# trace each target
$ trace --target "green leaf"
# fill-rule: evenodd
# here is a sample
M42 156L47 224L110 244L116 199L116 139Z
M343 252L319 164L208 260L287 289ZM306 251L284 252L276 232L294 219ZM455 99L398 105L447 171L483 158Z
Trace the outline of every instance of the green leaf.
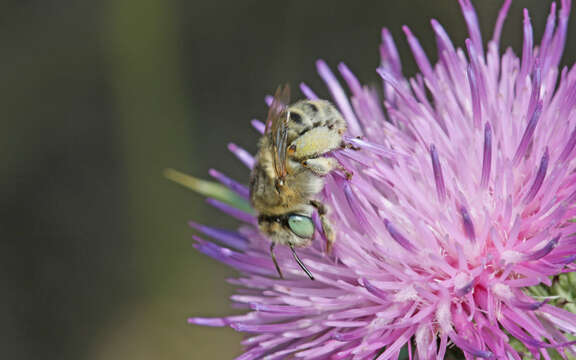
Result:
M552 285L548 286L541 284L531 287L525 288L526 293L538 300L549 299L549 304L576 314L576 273L564 273L551 277ZM521 351L525 354L523 359L530 360L534 359L520 341L510 336L511 340L510 344L517 350ZM558 351L565 351L561 348L557 350L552 348L547 350L551 359L556 360L564 359ZM569 334L565 334L568 341L574 341L576 337ZM568 353L563 354L569 359L575 359L572 355Z

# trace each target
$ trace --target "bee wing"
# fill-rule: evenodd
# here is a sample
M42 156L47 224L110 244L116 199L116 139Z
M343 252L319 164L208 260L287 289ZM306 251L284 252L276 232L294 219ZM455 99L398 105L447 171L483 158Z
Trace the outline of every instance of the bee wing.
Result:
M290 99L290 88L288 84L278 87L268 113L265 133L270 135L274 153L274 166L275 172L278 178L283 179L286 175L286 156L288 125L288 117L289 115L285 110L289 103Z

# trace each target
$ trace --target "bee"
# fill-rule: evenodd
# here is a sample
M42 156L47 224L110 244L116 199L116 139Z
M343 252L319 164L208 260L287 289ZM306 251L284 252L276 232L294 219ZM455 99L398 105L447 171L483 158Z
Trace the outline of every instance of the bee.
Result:
M314 236L315 226L311 216L317 211L326 240L326 248L329 253L335 239L335 234L327 216L328 210L324 204L315 198L324 186L324 177L337 169L341 170L349 179L352 175L342 167L335 158L324 156L329 152L347 146L343 141L343 136L348 126L342 116L330 102L323 100L302 100L290 105L290 86L278 87L268 113L265 131L259 142L259 148L250 178L250 200L253 207L258 213L258 225L261 232L271 241L270 250L271 256L279 276L284 278L274 254L274 247L278 244L289 246L296 261L302 269L310 278L315 279L297 255L295 248L309 246Z

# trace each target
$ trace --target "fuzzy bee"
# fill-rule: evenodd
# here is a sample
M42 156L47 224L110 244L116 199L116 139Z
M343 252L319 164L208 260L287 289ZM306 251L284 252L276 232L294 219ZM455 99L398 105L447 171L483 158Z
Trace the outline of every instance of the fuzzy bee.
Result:
M323 100L302 100L289 105L290 90L287 85L277 89L268 113L265 132L260 141L255 165L252 171L250 181L250 196L251 204L258 213L259 230L271 241L270 252L279 276L283 276L274 254L274 248L276 244L286 245L290 247L296 261L312 280L313 276L296 254L295 247L304 247L309 246L316 231L312 217L314 211L318 212L323 232L327 241L326 247L329 252L336 237L327 215L328 208L314 197L324 188L324 177L336 169L343 171L349 179L350 175L334 158L325 156L329 152L344 147L343 135L347 128L347 124L342 116L330 102Z

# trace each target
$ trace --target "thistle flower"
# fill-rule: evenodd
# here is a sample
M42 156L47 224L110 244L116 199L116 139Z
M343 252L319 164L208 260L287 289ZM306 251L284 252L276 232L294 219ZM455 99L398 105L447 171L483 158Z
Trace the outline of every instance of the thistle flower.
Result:
M559 11L553 2L542 39L536 46L528 11L524 10L524 41L520 58L510 49L500 53L500 35L511 1L505 0L486 50L475 11L469 0L459 0L469 32L464 48L456 48L441 25L435 20L430 21L437 40L438 62L432 65L409 27L403 29L421 72L411 79L404 78L394 40L386 29L382 30L381 66L376 70L384 82L382 92L363 86L343 63L337 67L351 94L350 98L324 61L317 62L319 73L349 125L348 140L362 150L341 150L331 154L355 174L351 180L331 173L320 197L330 207L337 238L332 255L325 252L318 232L312 246L299 252L317 280L311 281L283 248L276 253L286 279L279 279L269 253L269 242L258 232L255 216L237 201L209 200L212 205L245 223L235 232L192 223L193 227L215 243L195 235L196 249L238 270L242 276L229 281L243 288L232 299L237 307L248 310L244 315L215 318L190 318L189 323L211 326L228 326L249 335L243 342L246 352L237 359L281 359L293 356L305 359L394 359L406 348L411 359L443 359L450 344L462 350L466 358L550 358L551 354L569 357L575 353L576 315L559 306L545 293L529 290L532 286L551 286L556 276L575 270L576 223L569 221L576 216L576 179L574 149L576 142L576 67L559 69L566 37L571 1L562 0ZM248 199L248 188L214 170L210 175L244 199ZM254 157L233 144L228 148L250 168ZM300 90L310 99L317 96L304 84ZM254 120L254 126L262 132L263 124Z

